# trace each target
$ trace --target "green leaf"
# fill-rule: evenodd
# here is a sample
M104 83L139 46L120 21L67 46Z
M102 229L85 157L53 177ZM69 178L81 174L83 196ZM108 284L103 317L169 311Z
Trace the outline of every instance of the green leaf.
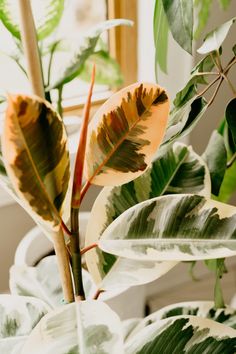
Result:
M160 87L156 85L135 83L121 90L113 95L102 105L93 118L89 126L87 150L86 153L86 178L89 183L100 185L113 185L125 183L137 177L143 173L150 163L163 138L166 126L169 110L169 101L166 92Z
M205 85L209 83L206 79L206 75L200 73L209 72L211 72L215 66L213 61L210 55L208 55L200 61L192 70L190 79L182 90L179 91L176 95L174 102L175 107L181 107L196 96L198 91L198 84L202 84Z
M21 354L31 354L34 347L34 354L49 354L53 353L62 354L71 354L84 353L95 354L99 353L104 354L123 354L123 343L121 323L117 315L106 305L99 301L82 301L79 303L66 305L61 308L51 312L43 318L31 334L23 347Z
M212 1L214 0L195 0L195 7L198 7L198 15L197 13L198 22L197 27L194 34L195 39L199 38L200 35L202 31L205 27L207 23L210 13L211 5L212 7Z
M204 197L196 195L189 195L179 194L155 198L138 204L126 211L115 220L104 232L98 244L103 251L130 259L146 261L162 261L177 260L187 261L230 257L236 254L236 243L235 239L236 233L236 208L232 206L214 201Z
M162 0L163 5L170 29L173 37L180 46L186 51L192 55L192 49L193 27L193 0Z
M162 158L156 159L148 170L141 176L135 180L121 186L117 186L112 188L106 186L99 195L94 204L88 224L85 241L87 246L98 241L106 227L126 210L140 202L159 196L165 193L186 193L193 192L207 196L210 196L211 191L210 178L208 170L203 161L192 149L192 148L180 143L175 143ZM96 282L106 289L117 286L129 286L141 284L151 281L159 277L176 264L174 262L156 263L138 262L128 260L121 258L116 259L110 255L104 254L97 247L86 254L86 260L89 270Z
M64 0L45 0L43 1L31 1L32 10L34 17L38 38L40 40L44 39L53 32L58 25L61 19L63 13L64 7ZM20 39L20 28L19 30L20 17L19 12L17 6L17 2L14 0L0 0L0 19L4 25L12 35L19 39Z
M169 145L173 143L177 139L186 135L191 132L196 125L204 114L208 106L206 100L202 97L197 98L193 97L186 102L183 106L174 108L171 112L169 119L168 124L163 142L157 154L160 156L165 152Z
M215 309L213 302L209 301L193 301L191 302L183 302L169 305L164 307L141 320L138 321L135 327L129 333L126 340L130 340L134 336L138 334L142 329L154 323L158 323L159 321L164 319L169 318L176 316L195 316L209 319L218 322L235 329L236 325L236 310L228 306L225 308Z
M167 65L168 43L168 32L169 32L167 19L163 8L162 0L156 0L155 5L153 23L154 44L155 46L155 63L156 81L157 79L157 70L159 64L161 70L165 73L167 73Z
M235 330L224 325L208 319L194 316L178 316L162 320L148 326L133 336L126 342L125 349L125 354L167 353L178 354L203 353L210 354L223 353L234 354L236 349L236 332Z
M55 308L62 304L63 299L63 295L59 273L57 263L56 256L49 256L42 259L35 267L31 267L24 265L15 265L11 267L10 272L10 289L12 294L16 294L22 296L30 296L41 299L51 307L49 308ZM83 269L83 281L86 297L92 297L96 291L96 287L91 278L89 274Z
M207 35L202 46L196 51L201 54L206 54L219 50L227 35L232 25L235 21L235 17L218 27L214 30L207 34Z
M61 119L48 103L35 96L15 95L17 96L10 96L4 126L2 141L3 156L7 172L9 177L18 197L26 203L33 214L52 230L57 231L60 225L60 213L67 190L69 179L69 155L66 144L67 142L66 132Z
M232 137L235 147L236 145L236 112L235 114L236 106L236 98L233 98L228 104L225 113L225 117L229 128L232 135Z
M231 2L231 0L218 0L223 10L226 10L227 9Z
M84 64L90 55L94 54L96 46L98 42L100 35L105 31L114 27L122 25L131 26L133 25L133 22L128 20L122 19L112 19L114 20L109 20L102 23L92 29L88 35L84 40L84 44L81 45L72 55L70 60L65 66L65 68L61 75L57 78L55 82L51 83L47 90L50 91L51 89L58 88L69 82L79 75L83 69Z
M227 163L227 151L225 146L223 137L215 130L212 134L206 149L202 157L205 160L210 172L212 187L212 193L215 195L219 195L220 188L226 171Z
M85 81L90 82L91 78L92 69L94 64L96 65L96 83L106 85L113 86L121 86L123 82L123 78L118 63L114 59L110 57L109 52L102 50L100 50L91 55L85 62L82 70L78 77Z
M50 308L42 301L38 299L30 297L19 296L9 295L0 295L0 339L12 337L24 336L28 335L31 331L37 324L44 315L47 314Z
M229 202L233 194L235 193L236 189L236 178L235 180L236 172L236 162L234 162L232 166L228 168L227 169L225 173L223 181L221 185L220 192L217 198L218 201L226 203Z

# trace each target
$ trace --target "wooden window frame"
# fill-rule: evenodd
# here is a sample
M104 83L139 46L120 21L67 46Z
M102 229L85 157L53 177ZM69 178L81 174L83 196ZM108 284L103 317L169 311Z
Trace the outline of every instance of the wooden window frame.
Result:
M122 26L110 30L108 39L109 43L109 49L112 57L116 59L120 66L124 79L123 87L137 81L137 70L138 72L137 58L137 0L106 0L107 4L107 19L122 18L133 20L134 24L132 27ZM82 96L74 99L67 99L63 101L63 107L64 115L81 115L82 113L85 97ZM95 97L92 102L92 110L91 115L102 104L108 99L114 90L109 90L95 95Z

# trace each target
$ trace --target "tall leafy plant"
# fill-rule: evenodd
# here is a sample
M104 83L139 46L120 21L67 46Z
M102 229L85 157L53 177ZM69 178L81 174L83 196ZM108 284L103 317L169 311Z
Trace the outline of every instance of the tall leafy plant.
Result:
M235 54L224 69L221 62L221 47L234 19L209 34L200 50L204 57L194 69L187 85L176 97L173 109L169 115L170 104L166 91L157 85L149 83L135 83L113 94L90 120L90 110L95 74L93 67L90 89L85 107L78 149L70 188L70 164L67 148L67 138L62 119L49 102L37 96L9 95L2 139L2 156L0 160L0 181L30 214L55 245L56 256L46 257L36 267L12 266L10 284L12 295L0 295L1 328L0 339L0 351L10 353L38 353L126 353L224 353L233 354L236 350L235 310L225 306L219 289L219 279L225 270L222 258L236 255L236 208L211 198L212 193L219 194L227 176L225 171L234 165L235 126L233 118L235 102L231 101L226 110L226 117L219 129L215 131L203 156L196 154L192 148L175 140L193 129L215 98L224 79L234 91L227 74L235 63ZM120 290L157 279L171 269L180 261L191 261L205 260L209 267L216 269L217 277L215 304L208 302L181 303L169 306L142 320L133 319L123 323L109 307L99 300L103 291ZM84 197L93 183L104 187L93 207L87 231L85 248L81 250L80 239L79 210ZM177 15L173 27L180 21L186 30L186 19L174 2L163 2L163 8L170 13L175 10ZM126 23L123 19L101 25L89 45L94 46L102 29ZM70 224L63 218L63 208L70 208ZM216 88L209 100L203 96L215 83ZM72 78L77 74L78 66L65 71ZM82 269L82 256L85 252L88 272ZM186 15L191 13L191 6L183 1L187 9ZM58 78L58 86L62 85L64 78ZM59 304L63 296L64 304ZM207 81L213 75L213 81ZM204 85L200 92L199 85Z

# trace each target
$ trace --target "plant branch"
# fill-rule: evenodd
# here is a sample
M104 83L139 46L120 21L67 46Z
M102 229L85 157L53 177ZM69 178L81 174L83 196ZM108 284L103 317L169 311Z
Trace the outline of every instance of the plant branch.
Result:
M46 97L45 96L44 89L44 83L43 76L42 67L37 40L37 36L31 7L30 0L19 0L20 24L21 35L24 52L28 68L28 75L31 85L33 93L37 95L42 98Z
M208 103L208 107L212 104L217 94L222 83L224 79L225 78L221 77L219 82L209 102Z
M86 298L85 296L82 279L82 269L80 248L79 225L79 218L80 196L82 181L84 164L86 144L87 138L87 133L89 121L91 101L92 93L94 84L95 74L95 66L93 69L90 88L87 100L84 111L82 127L81 128L79 146L77 151L75 167L73 183L73 187L71 201L71 230L72 234L70 242L70 246L72 258L72 268L74 280L75 288L75 294L77 300Z
M75 289L75 295L77 299L85 300L85 294L83 286L82 277L82 267L80 249L79 228L79 209L77 209L71 208L71 227L72 235L70 241L71 256L73 277Z
M98 289L93 298L95 300L97 300L101 293L105 292L105 290Z
M215 72L202 72L196 73L192 76L204 76L211 75L214 76L212 75L216 76L215 75L219 76L219 72L213 71Z
M60 230L53 235L53 242L59 270L63 292L65 303L69 303L74 301L74 297L72 281L69 262L69 259L67 251L63 233L62 229L60 227Z
M233 57L229 62L223 72L226 74L228 73L231 68L236 62L236 57Z
M236 160L236 153L234 153L231 158L227 163L227 169L231 167Z
M55 42L52 46L50 53L50 55L48 67L47 83L47 87L48 86L50 85L51 71L53 60L54 54L56 49L60 42L60 40L59 40Z
M85 155L87 139L87 134L89 122L92 95L95 78L95 65L93 68L90 87L86 103L84 109L82 127L81 127L79 144L76 156L76 160L74 172L73 185L72 195L71 202L71 208L79 208L80 204L80 195L82 184L83 173L84 167Z
M58 113L62 118L63 113L62 102L63 86L62 85L58 87L58 93L57 108Z
M218 80L220 80L221 77L220 74L219 74L216 79L215 79L208 84L198 95L197 93L197 97L201 97L203 94L207 92L209 88L215 84Z
M61 220L61 225L63 230L68 236L72 236L72 234L70 230L69 230L67 226L64 222L65 221Z
M228 78L226 74L222 73L222 77L224 78L231 90L234 96L236 97L236 91L232 83L229 78Z
M86 247L85 246L82 250L81 248L80 254L82 255L89 251L90 250L94 248L98 247L98 244L95 243L90 245Z

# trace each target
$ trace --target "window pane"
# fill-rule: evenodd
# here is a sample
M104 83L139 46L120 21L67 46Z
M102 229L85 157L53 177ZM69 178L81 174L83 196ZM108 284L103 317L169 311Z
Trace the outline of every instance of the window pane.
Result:
M70 47L72 51L79 46L83 36L88 32L91 27L106 19L106 0L89 0L65 0L65 8L62 20L58 28L52 36L43 41L42 47L43 51L53 39L60 38L72 40ZM2 24L0 23L0 95L3 95L7 92L15 93L24 92L30 92L30 86L25 75L13 60L3 53L12 54L17 52L16 46L12 37ZM56 79L60 73L62 73L65 66L71 58L71 53L66 46L64 49L55 54L51 75L52 79ZM64 98L87 94L88 84L81 80L77 79L65 86L63 96ZM49 56L44 56L43 60L44 76L47 77L47 71L49 59ZM107 89L107 86L100 85L96 85L95 91L103 91ZM105 44L107 43L107 38L105 35L102 39ZM24 59L21 64L25 67Z

